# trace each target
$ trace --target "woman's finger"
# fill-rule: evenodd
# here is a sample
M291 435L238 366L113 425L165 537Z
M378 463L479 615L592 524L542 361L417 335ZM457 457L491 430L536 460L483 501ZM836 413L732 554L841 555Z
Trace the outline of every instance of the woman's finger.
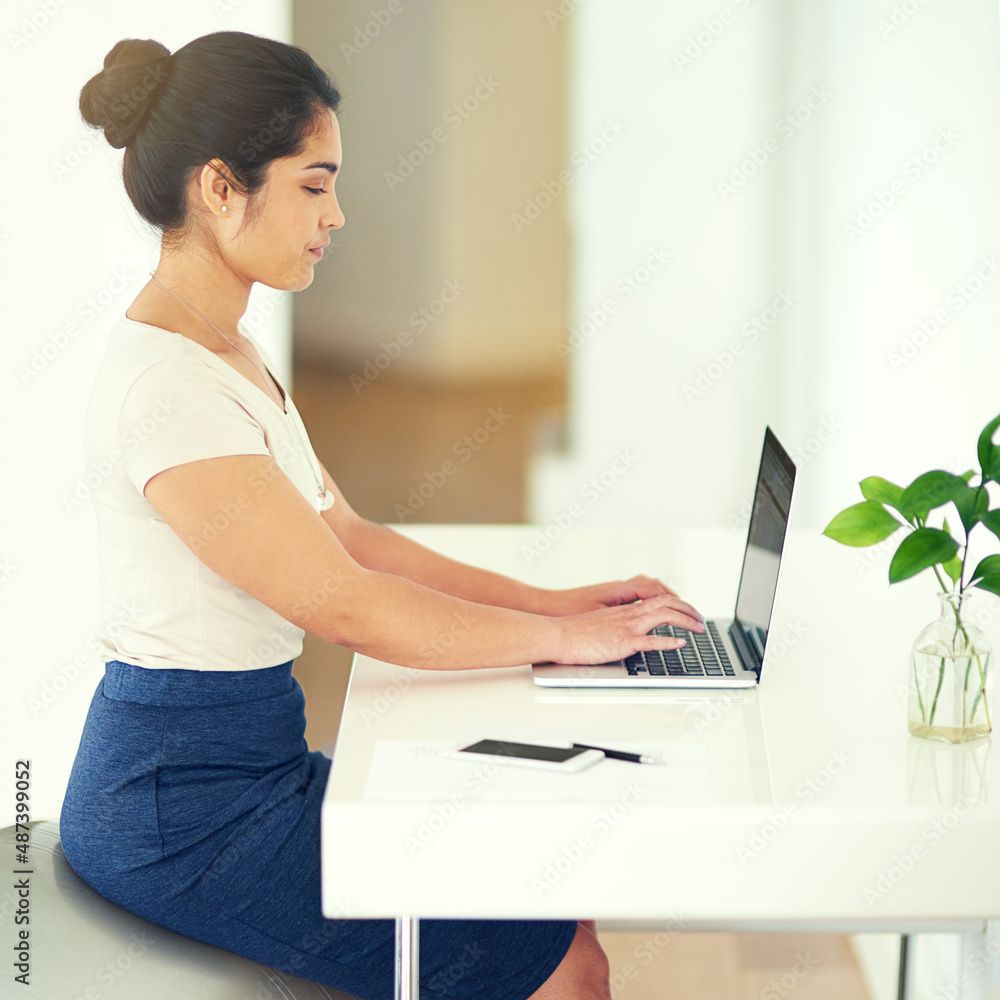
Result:
M637 606L639 610L635 623L646 632L659 625L670 624L698 633L703 632L705 627L703 617L689 604L676 598L667 597L660 600L647 601Z
M704 622L704 617L689 603L674 595L661 595L661 596L644 601L634 606L640 614L650 612L659 612L663 609L667 608L675 610L699 622Z
M634 599L643 600L662 595L678 596L675 591L665 585L661 580L643 575L638 575L625 581L632 589L635 595Z

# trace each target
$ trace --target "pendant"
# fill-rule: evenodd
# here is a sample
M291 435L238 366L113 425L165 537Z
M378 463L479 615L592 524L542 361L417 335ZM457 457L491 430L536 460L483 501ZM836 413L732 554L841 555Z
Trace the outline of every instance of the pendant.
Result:
M335 497L333 493L326 489L321 489L318 494L319 510L328 510L334 505Z

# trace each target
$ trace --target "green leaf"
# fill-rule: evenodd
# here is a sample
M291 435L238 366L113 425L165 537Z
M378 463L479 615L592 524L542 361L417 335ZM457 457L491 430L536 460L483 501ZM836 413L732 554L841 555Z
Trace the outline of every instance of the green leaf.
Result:
M978 588L1000 596L1000 574L996 574L982 579L973 585Z
M987 512L979 516L979 521L1000 538L1000 509ZM985 489L983 493L985 496Z
M968 485L975 472L975 471L971 469L964 473L963 473L961 477L966 483Z
M842 511L834 517L822 533L843 544L858 547L868 546L880 542L902 526L881 504L872 500L866 500Z
M860 482L861 494L867 499L889 505L900 511L900 503L903 493L903 489L895 484L877 476L870 476Z
M985 489L974 488L966 486L965 491L959 493L953 499L967 534L972 528L988 510L989 504L989 497Z
M977 452L984 479L989 478L996 480L1000 456L998 456L999 449L993 443L992 439L995 432L1000 425L1000 414L983 428L978 441Z
M956 556L958 545L952 537L939 529L926 527L918 529L903 539L890 564L889 571L889 583L900 582L936 564L948 562Z
M980 578L986 578L994 576L1000 576L1000 555L995 554L986 557L980 561L971 578L971 582L975 582Z
M979 564L973 574L974 586L1000 596L1000 555L991 555L984 558Z
M900 509L906 517L920 516L925 517L928 512L963 495L970 487L959 477L942 470L935 470L917 477L903 492Z
M962 561L957 555L941 565L944 570L951 579L953 583L958 582L962 573ZM943 528L944 532L950 535L951 530L946 517L943 522Z
M962 568L962 561L957 555L953 558L943 563L942 567L953 582L957 582L961 576Z

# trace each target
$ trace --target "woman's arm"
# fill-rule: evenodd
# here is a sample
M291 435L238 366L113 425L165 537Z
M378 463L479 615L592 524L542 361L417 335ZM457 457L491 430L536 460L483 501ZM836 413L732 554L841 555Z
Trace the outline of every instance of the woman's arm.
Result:
M431 550L387 527L361 518L348 504L326 469L322 466L324 485L336 498L333 507L321 514L354 560L368 569L389 572L441 592L473 602L549 616L569 615L632 602L664 594L678 595L660 581L644 576L565 590L538 588L497 573L463 563Z
M541 661L601 663L641 650L676 648L680 641L647 633L666 622L697 631L704 629L694 609L673 595L663 595L638 603L556 618L465 600L393 574L364 567L354 559L330 527L268 455L237 455L191 462L159 472L146 485L145 496L172 529L205 565L291 622L323 639L382 660L407 666L446 669L510 666Z

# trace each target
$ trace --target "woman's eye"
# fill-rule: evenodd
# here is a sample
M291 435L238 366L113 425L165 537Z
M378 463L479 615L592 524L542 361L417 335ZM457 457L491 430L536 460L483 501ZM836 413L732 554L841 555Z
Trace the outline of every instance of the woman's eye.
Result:
M307 187L306 189L313 193L318 195L326 193L325 189L319 188L315 188Z

